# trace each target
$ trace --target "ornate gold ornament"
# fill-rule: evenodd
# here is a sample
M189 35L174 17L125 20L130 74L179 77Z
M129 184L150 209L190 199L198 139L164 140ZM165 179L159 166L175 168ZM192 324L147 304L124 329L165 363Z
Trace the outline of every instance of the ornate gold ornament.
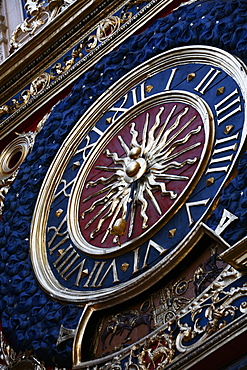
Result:
M208 297L211 297L212 302L210 303L204 302L192 305L188 308L191 310L191 319L193 324L189 325L187 322L182 324L180 318L176 320L177 326L178 324L179 333L176 338L176 347L179 352L183 353L196 347L210 336L224 327L231 321L235 318L237 311L243 313L247 313L247 300L243 301L238 308L233 304L238 298L247 299L247 288L246 283L240 287L232 287L229 292L224 290L222 283L220 281L213 283L211 289L207 293ZM201 322L205 322L205 318L207 323L201 326Z
M30 92L33 97L49 85L50 81L50 76L48 73L44 72L33 81L32 82L30 86Z
M11 53L19 48L23 43L27 42L30 37L34 35L43 28L42 26L46 25L54 19L56 15L76 0L49 0L44 2L29 0L25 0L26 3L25 8L27 12L28 16L22 23L18 25L11 35L10 44L10 51Z
M99 42L101 42L108 38L111 35L120 28L120 23L123 23L119 17L115 16L111 16L107 18L100 22L96 32L97 38ZM133 14L130 14L130 18L131 16Z
M152 364L152 369L161 370L172 361L174 355L175 349L175 343L173 338L171 335L164 333L160 333L155 335L154 335L147 339L144 344L143 348L141 352L138 356L138 363L141 370L149 369Z
M190 363L188 357L191 350L199 349L201 344L210 344L210 339L218 333L224 339L224 329L227 328L227 322L232 322L239 313L243 314L247 314L247 290L246 283L239 287L234 286L229 289L229 285L232 284L242 275L230 266L227 266L220 274L199 296L192 300L188 301L186 305L181 307L176 311L171 319L158 327L153 334L141 339L129 348L122 349L113 355L101 359L106 363L101 366L99 359L82 364L76 368L100 370L111 369L115 369L115 366L125 362L119 369L134 370L142 369L143 370L149 369L162 370L165 366L174 361L174 368L182 368L183 364L193 364L193 357ZM181 359L183 361L182 366L179 365ZM240 297L242 302L237 303ZM187 321L193 324L186 324Z
M42 72L22 91L18 98L13 99L9 102L0 106L0 118L9 116L20 108L25 106L35 96L51 84L78 62L85 58L85 54L93 52L92 57L94 61L95 49L101 45L104 47L106 41L110 41L115 33L121 40L121 26L123 26L122 31L124 33L126 29L126 24L131 25L133 14L128 11L131 6L136 5L142 5L146 2L143 0L131 1L125 5L121 12L120 17L115 15L110 15L99 23L95 29L93 34L86 35L71 52L71 55L66 58L62 63L58 62L53 65L48 72ZM10 41L11 47L11 52L15 51L31 37L53 20L57 14L74 2L76 0L50 0L44 4L36 1L27 0L27 6L31 17L26 18L23 23L19 25L13 33ZM170 0L166 0L163 5L165 8L170 2ZM147 13L149 10L149 3L142 8L146 8ZM99 49L99 56L101 54ZM84 60L87 62L88 58ZM37 83L39 86L37 90Z

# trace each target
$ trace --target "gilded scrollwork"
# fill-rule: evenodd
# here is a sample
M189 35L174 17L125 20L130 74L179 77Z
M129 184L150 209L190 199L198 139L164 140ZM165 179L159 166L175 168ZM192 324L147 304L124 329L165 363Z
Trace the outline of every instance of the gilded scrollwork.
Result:
M141 370L151 369L150 368L152 365L152 369L158 370L162 370L165 366L171 362L174 356L175 350L174 340L172 336L166 333L159 333L146 340L143 347L142 351L138 354L138 363Z
M37 0L36 1L30 0L25 0L25 9L27 13L28 17L20 24L16 28L13 32L10 41L10 53L11 53L18 49L23 43L27 41L29 37L34 35L43 26L50 22L60 12L75 0L50 0L41 2Z
M100 22L96 32L97 38L99 42L101 42L108 38L109 36L119 29L120 25L120 23L124 23L125 22L118 17L116 16L111 16L107 18ZM130 17L132 15L131 13Z
M179 352L183 353L196 347L201 342L207 339L209 336L223 328L234 319L238 310L243 313L246 313L247 300L247 283L244 283L242 287L233 287L228 291L224 290L221 283L218 282L213 285L211 290L208 294L213 294L210 300L191 308L191 313L190 317L193 324L192 325L188 324L188 320L183 323L180 318L177 321L179 332L176 338L176 347ZM246 299L238 306L233 304L238 298ZM202 327L201 323L205 323ZM193 340L193 342L189 342Z
M0 122L2 121L26 104L35 96L46 88L55 80L69 69L76 63L81 60L84 56L94 50L97 46L110 37L124 24L132 18L133 12L129 10L136 5L136 11L139 11L139 7L151 1L137 0L128 2L123 8L118 15L112 15L106 18L99 23L93 33L84 37L79 43L71 52L71 54L66 56L62 62L57 62L46 71L37 76L26 89L22 91L20 95L0 107ZM44 2L26 0L25 6L28 16L14 31L11 37L10 44L10 54L18 49L28 38L33 35L52 20L55 16L76 0L48 0Z
M181 278L171 286L166 286L161 292L160 305L155 308L153 296L152 299L152 308L154 320L154 327L156 328L165 323L173 319L178 311L185 306L191 301L188 297L182 296L188 289L190 283L191 283L192 279L188 280L182 279ZM180 292L181 287L183 287L183 292Z
M47 73L45 72L40 75L33 81L32 82L30 86L30 93L33 97L34 96L44 89L44 88L48 86L50 82L50 75Z
M139 370L160 370L175 360L178 355L186 354L203 344L208 339L213 335L223 330L237 318L247 313L247 287L246 278L240 285L241 274L229 265L199 296L187 301L187 305L183 305L175 313L175 309L171 320L165 322L154 331L150 331L148 335L144 338L126 348L122 347L118 348L119 352L114 354L112 360L108 360L104 365L98 365L91 367L87 367L87 370L106 370L110 369ZM173 292L179 294L181 286L183 292L188 289L188 281L182 280L178 280ZM235 283L237 279L239 283L237 287ZM168 304L167 301L162 304ZM153 308L153 316L155 316Z

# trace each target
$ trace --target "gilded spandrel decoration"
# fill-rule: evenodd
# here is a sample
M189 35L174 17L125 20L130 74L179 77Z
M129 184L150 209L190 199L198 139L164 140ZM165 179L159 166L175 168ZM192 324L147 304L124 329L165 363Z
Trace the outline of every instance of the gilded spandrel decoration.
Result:
M226 326L228 324L236 318L238 312L245 314L247 311L247 283L245 283L240 287L231 287L229 291L225 291L220 283L215 283L209 293L211 296L209 300L195 307L191 307L190 317L193 325L189 325L187 319L185 323L180 319L177 320L177 324L179 332L176 338L176 346L179 352L183 353L196 347L201 342L205 340L210 336ZM236 305L236 302L239 298L244 299L240 304Z
M154 303L155 295L151 295L152 301L152 308L154 320L154 327L156 328L165 323L167 323L175 317L178 312L206 289L209 284L213 282L223 269L218 258L217 248L214 244L210 249L210 257L205 262L199 263L191 278L181 278L162 289L160 295L160 304L158 305ZM193 294L186 294L190 290Z
M106 18L100 22L95 30L91 34L86 36L76 47L71 50L71 54L64 57L63 62L58 62L42 73L32 81L30 85L25 88L19 95L0 107L0 122L28 103L35 96L47 87L60 76L67 71L89 53L95 50L98 45L108 39L126 23L132 18L135 13L139 11L141 6L145 6L151 0L145 1L143 0L129 1L121 10L116 13L119 15L113 15ZM12 35L10 43L11 45L10 52L17 50L28 37L32 36L43 27L51 21L59 13L76 0L56 0L43 2L35 1L35 2L27 0L27 12L30 16L21 24L15 30ZM133 7L135 7L135 12L133 12Z

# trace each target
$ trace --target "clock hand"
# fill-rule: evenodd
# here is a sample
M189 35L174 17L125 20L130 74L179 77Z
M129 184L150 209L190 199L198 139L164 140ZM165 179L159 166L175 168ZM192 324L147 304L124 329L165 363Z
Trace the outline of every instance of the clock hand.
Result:
M118 244L119 242L119 237L125 235L127 226L127 223L129 218L131 207L133 203L134 197L134 192L137 186L137 181L133 181L133 182L131 185L129 197L127 204L127 208L126 212L125 217L124 217L117 219L112 228L110 232L112 236L113 235L114 235L118 237Z

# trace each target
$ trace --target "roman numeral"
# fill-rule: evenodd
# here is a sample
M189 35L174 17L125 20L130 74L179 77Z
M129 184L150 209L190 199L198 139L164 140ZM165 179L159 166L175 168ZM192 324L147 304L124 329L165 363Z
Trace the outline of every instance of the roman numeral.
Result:
M143 101L145 98L145 82L143 82L140 86L136 87L130 91L123 97L123 101L120 107L114 107L114 106L109 109L109 111L115 112L114 116L112 118L111 123L114 123L117 118L122 114L126 112L130 107L135 105L139 102ZM131 105L125 108L126 103L129 97L130 97L131 101ZM140 90L140 100L139 97L137 91Z
M206 199L199 201L192 202L188 202L185 204L188 217L189 221L189 226L193 225L195 221L194 220L191 213L191 207L204 206L206 206L210 199L209 197L208 199Z
M88 269L84 270L84 266L86 261L86 259L84 259L76 265L66 276L63 276L63 277L66 281L77 269L78 271L77 276L74 285L79 286L80 282L82 278L88 275Z
M141 269L148 267L148 259L151 248L153 248L161 255L163 254L168 250L164 248L163 247L152 240L150 240L146 250L143 263ZM140 260L139 252L140 248L139 247L134 250L133 249L134 257L133 270L132 275L140 270L139 266Z
M160 255L164 254L167 250L152 240L150 240L147 248L146 251L143 264L142 267L142 269L148 267L148 263L147 263L149 255L151 248L154 248Z
M139 247L137 248L134 250L133 249L134 257L133 270L132 274L133 274L139 271L139 259L140 261L139 252L140 248Z
M232 162L234 155L234 153L233 153L226 156L217 156L217 158L211 158L209 165L209 167L212 165L224 162ZM231 145L225 146L222 148L215 148L212 154L212 157L219 154L229 151L234 151L238 148L237 147L238 144L236 142ZM215 145L215 147L219 145L227 143L232 140L236 141L238 139L239 133L235 134L237 135L232 135L232 136L216 140ZM218 167L207 168L206 174L214 172L227 172L229 168L230 164Z
M238 112L242 110L240 102L240 98L237 87L235 90L223 99L218 103L215 106L216 113L218 125L222 124L222 122L223 122ZM237 94L237 96L233 101L232 98L236 96ZM228 112L229 108L231 110ZM220 117L220 118L217 117L221 116Z
M58 258L56 260L53 264L60 276L67 281L78 269L78 271L74 285L79 286L80 282L82 278L88 275L88 270L84 270L84 266L87 259L83 259L83 260L78 262L78 258L80 260L80 256L71 244L65 249L59 250L58 249L59 254ZM69 270L74 266L77 261L78 263L70 272Z
M210 70L204 77L201 81L194 89L196 91L202 94L206 93L205 92L212 83L221 72L222 71L216 70L213 68L210 69Z
M63 185L63 188L58 192L54 195L54 200L62 193L63 193L65 197L70 197L70 193L69 195L66 190L71 186L72 186L75 180L76 179L71 180L73 181L67 182L67 180L63 179L62 178L60 183L64 184Z
M116 261L114 258L111 263L106 270L98 283L98 281L102 272L103 272L105 266L107 262L105 261L99 262L101 261L95 261L94 266L92 270L89 275L87 280L83 287L101 287L104 281L109 273L112 272L113 278L112 284L120 281L118 277L117 267L116 265Z
M216 229L215 228L215 232L217 235L221 235L226 228L234 221L238 219L239 218L227 210L225 209L224 208L223 213L221 219Z
M170 90L171 86L172 83L175 76L175 74L177 70L177 68L173 68L171 71L171 73L166 86L165 91L168 90Z
M65 215L65 217L61 222L58 227L52 226L48 228L48 233L52 230L54 230L54 232L48 243L48 246L50 254L52 255L54 251L60 247L69 237L67 233L67 226L65 231L61 231L67 220ZM56 238L60 239L59 240L52 248L52 245Z
M57 259L53 264L56 268L61 277L63 278L65 273L68 272L68 271L80 256L73 247L74 246L70 245L64 250L62 250L60 255Z

